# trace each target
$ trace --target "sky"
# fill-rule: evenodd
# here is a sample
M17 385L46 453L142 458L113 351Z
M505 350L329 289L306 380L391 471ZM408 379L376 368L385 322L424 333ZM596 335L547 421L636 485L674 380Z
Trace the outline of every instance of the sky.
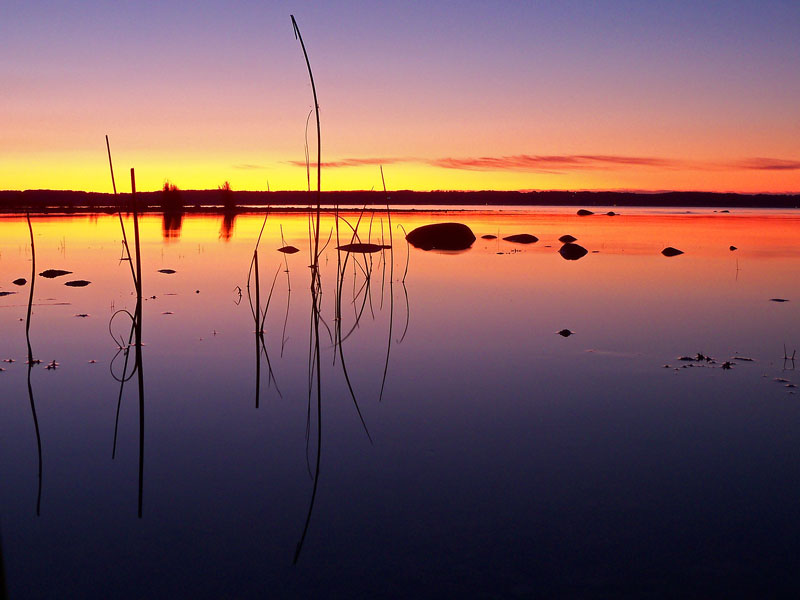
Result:
M156 190L168 181L183 189L213 189L228 180L234 190L301 190L307 187L305 155L306 123L314 104L306 65L289 16L295 15L309 55L319 98L322 135L322 190L381 189L380 164L389 189L438 190L683 190L784 193L800 191L800 1L661 2L388 2L332 0L325 2L30 1L2 0L0 7L0 189L66 189L111 192L104 136L108 133L120 191L129 191L128 168L136 168L138 190ZM312 163L316 162L316 133L312 114L307 134Z

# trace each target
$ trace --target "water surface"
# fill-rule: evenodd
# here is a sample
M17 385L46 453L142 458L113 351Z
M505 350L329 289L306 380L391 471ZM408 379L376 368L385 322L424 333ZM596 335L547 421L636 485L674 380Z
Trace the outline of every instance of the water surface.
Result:
M114 449L118 402L130 321L136 299L129 264L122 257L120 223L115 215L34 216L36 271L65 268L73 274L51 279L36 276L29 333L35 363L28 374L26 328L29 287L11 281L32 276L29 230L23 215L0 218L0 291L16 292L0 297L0 360L0 398L0 520L7 587L10 598L157 597L482 597L766 595L798 588L799 405L792 352L800 346L800 212L624 209L622 215L579 217L569 210L541 208L392 213L393 251L348 258L338 316L334 219L324 216L321 245L334 233L321 258L320 367L310 366L313 323L307 214L270 214L258 249L261 309L269 302L261 346L247 294L248 271L264 215L141 217L143 289L142 346L143 412L135 376L123 385ZM531 233L540 239L531 246L481 238L465 253L426 252L406 246L402 229L449 219L467 223L477 235ZM359 223L361 240L389 244L388 216L379 212ZM558 255L562 234L572 234L590 253L576 262ZM670 245L686 253L669 259L659 252ZM287 257L275 250L288 243L301 250ZM92 281L80 289L63 285L74 278ZM350 242L347 225L340 221L340 240ZM358 213L344 215L355 226ZM699 353L714 360L691 361Z

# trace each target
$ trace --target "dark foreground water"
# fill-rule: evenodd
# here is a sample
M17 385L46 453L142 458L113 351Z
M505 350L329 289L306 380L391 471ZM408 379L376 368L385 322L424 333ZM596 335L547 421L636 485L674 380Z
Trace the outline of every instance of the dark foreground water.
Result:
M313 319L307 216L270 214L259 248L260 304L267 308L262 342L247 295L248 271L263 215L141 219L144 294L139 369L130 325L136 302L129 263L120 261L122 236L117 216L33 217L37 273L53 268L73 273L50 279L36 275L30 319L30 231L23 215L0 219L0 293L0 327L1 358L0 397L0 529L7 593L10 598L373 598L680 597L791 596L800 588L800 393L792 354L800 344L800 213L626 210L623 215L578 217L570 211L541 208L534 211L392 214L394 252L350 256L338 286L335 236L323 253L319 320ZM531 233L541 238L532 246L480 239L464 253L433 253L407 248L401 229L449 219L468 223L477 235ZM590 252L578 261L562 260L558 236L571 233ZM389 244L388 215L374 215L370 241ZM291 243L301 251L286 258L275 249ZM669 259L659 252L670 245L686 253ZM365 214L358 229L365 242L371 223ZM321 246L333 229L333 219L324 219ZM339 223L342 242L350 242L347 223ZM27 322L32 356L42 362L28 365ZM84 288L63 285L73 280L89 280Z

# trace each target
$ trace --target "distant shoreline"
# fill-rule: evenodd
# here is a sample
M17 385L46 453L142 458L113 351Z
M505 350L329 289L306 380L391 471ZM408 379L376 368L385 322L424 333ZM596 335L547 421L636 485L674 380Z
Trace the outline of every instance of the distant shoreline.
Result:
M755 208L800 208L800 194L752 194L693 192L667 192L645 193L636 192L548 191L519 192L515 191L444 191L420 192L401 190L388 193L390 206L394 208L422 206L490 206L659 207ZM180 190L177 195L166 196L162 191L136 193L142 211L237 212L269 207L303 207L316 202L316 194L302 191L285 191L265 192L210 190ZM92 192L45 190L28 190L24 191L0 191L0 212L16 212L22 210L42 212L90 210L103 212L129 208L131 195ZM352 205L378 209L385 208L388 199L383 192L369 191L332 191L321 193L321 205L327 207L338 205Z

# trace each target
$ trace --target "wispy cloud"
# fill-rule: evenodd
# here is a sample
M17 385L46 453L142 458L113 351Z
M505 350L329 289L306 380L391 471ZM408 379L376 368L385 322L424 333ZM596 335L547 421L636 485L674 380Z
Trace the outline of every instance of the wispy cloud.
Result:
M800 160L791 160L768 158L751 158L738 163L738 168L753 170L773 170L777 171L792 170L800 170Z
M347 158L336 161L322 162L321 164L323 168L332 168L351 167L394 164L402 162L418 162L414 158L400 158L392 157L390 158ZM303 167L307 166L305 161L292 160L288 163L296 166ZM309 166L315 168L317 167L317 162L312 162Z
M262 165L252 164L239 164L237 165L233 165L233 169L246 170L256 170L265 169L266 167Z
M800 160L756 157L738 160L718 161L709 161L637 156L591 154L541 155L520 154L499 156L425 158L403 157L348 158L321 163L324 168L338 168L405 163L424 164L439 168L472 171L519 171L544 174L562 174L575 171L593 170L598 171L638 168L664 170L722 171L731 170L764 170L783 171L800 170ZM305 161L288 161L293 166L306 167ZM312 163L311 167L317 167L316 163Z
M605 155L534 155L522 154L516 155L493 157L441 158L428 161L431 165L443 168L482 171L486 170L499 171L521 171L554 173L577 170L603 170L633 166L677 169L685 166L684 161L647 157L640 157Z

